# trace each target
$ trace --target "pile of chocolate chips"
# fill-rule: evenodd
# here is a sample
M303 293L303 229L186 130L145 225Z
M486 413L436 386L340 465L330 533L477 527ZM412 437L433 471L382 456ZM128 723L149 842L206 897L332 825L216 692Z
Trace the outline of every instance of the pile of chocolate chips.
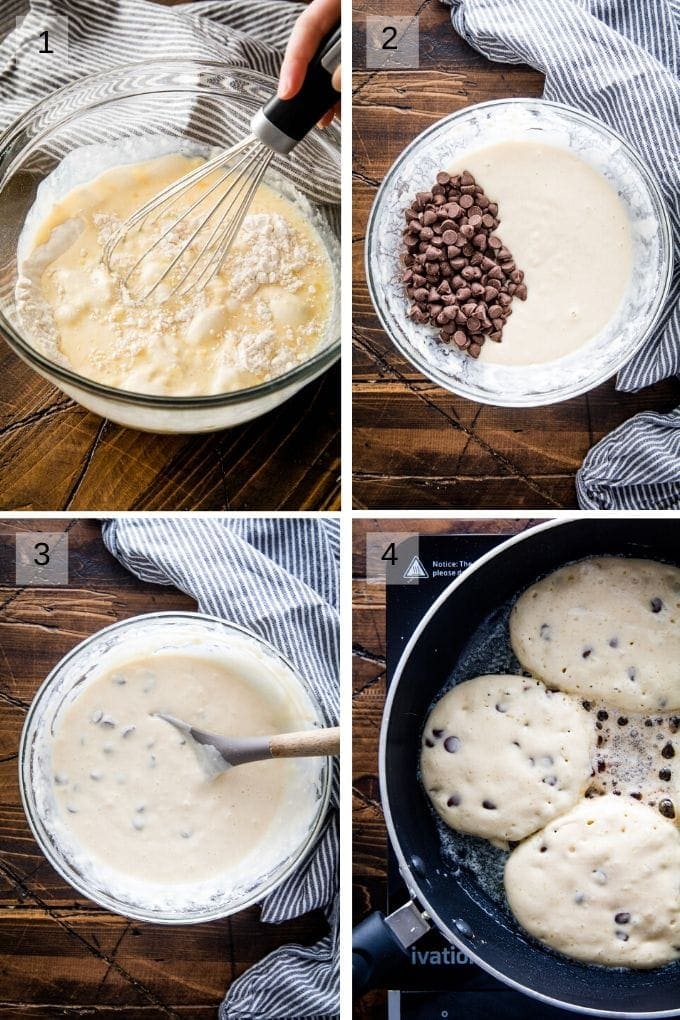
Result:
M518 269L510 252L494 232L499 223L497 203L492 203L468 171L454 177L443 171L437 174L436 183L430 192L420 192L405 213L407 225L403 233L406 249L403 281L412 303L408 313L414 321L437 326L443 343L453 343L476 359L486 338L500 343L505 322L512 312L513 296L525 301L527 293L523 271Z

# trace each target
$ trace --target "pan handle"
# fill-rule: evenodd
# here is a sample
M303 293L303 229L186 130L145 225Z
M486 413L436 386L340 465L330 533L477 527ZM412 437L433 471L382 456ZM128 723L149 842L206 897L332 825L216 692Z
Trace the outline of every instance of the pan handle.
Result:
M356 1000L371 988L380 987L382 982L403 959L411 945L424 935L431 927L429 919L414 901L410 901L387 917L377 911L370 914L353 929L352 945L353 955L353 995Z

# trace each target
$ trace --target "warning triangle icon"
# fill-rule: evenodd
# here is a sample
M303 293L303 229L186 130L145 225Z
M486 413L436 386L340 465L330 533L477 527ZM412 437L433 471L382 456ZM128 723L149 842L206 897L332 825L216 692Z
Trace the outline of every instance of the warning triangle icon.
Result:
M403 575L404 579L413 579L428 578L429 574L423 565L419 557L416 554L412 559L409 565Z

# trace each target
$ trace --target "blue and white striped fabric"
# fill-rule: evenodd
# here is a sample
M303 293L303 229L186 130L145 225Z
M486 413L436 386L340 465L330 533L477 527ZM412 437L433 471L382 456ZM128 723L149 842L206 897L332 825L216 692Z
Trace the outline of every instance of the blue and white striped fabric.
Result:
M213 61L223 66L251 69L276 79L287 40L304 4L287 0L201 0L169 6L143 0L0 0L0 130L6 128L32 104L82 77L131 63L162 60ZM186 96L184 106L175 97L172 116L165 127L167 135L182 135L206 145L222 146L242 139L249 129L249 109L205 97ZM89 113L86 124L81 118L71 134L65 126L44 145L49 151L51 169L53 158L60 159L72 146L99 143L115 125L117 138L145 134L149 124L160 124L158 97L149 96L121 109L106 105ZM323 205L332 225L339 225L339 177L336 163L318 147L314 152L314 173L310 173L306 157L297 159L274 156L273 167L317 204ZM57 16L68 20L68 59L41 64L35 57L36 42L47 25L57 30ZM177 124L181 114L185 121L181 131Z
M0 126L4 127L35 102L59 88L85 75L133 62L164 59L192 59L215 60L234 66L253 68L273 77L277 76L283 51L295 21L304 8L304 4L277 0L202 0L169 7L143 0L2 0L0 6ZM55 16L68 17L68 64L38 66L28 40L35 38ZM17 17L26 19L17 28Z
M488 59L506 63L527 63L545 74L544 97L583 109L613 127L636 148L658 181L671 216L676 253L680 251L680 0L441 0L452 9L452 23L457 32ZM582 509L680 507L680 414L639 414L614 432L589 452L577 478L578 499ZM677 256L669 299L656 332L644 348L618 375L617 389L633 392L666 378L680 375L680 260Z
M105 545L128 569L143 580L177 587L197 600L199 610L238 623L267 640L287 657L308 681L323 711L327 725L337 725L339 716L339 520L325 517L240 519L224 518L186 518L132 518L109 521L102 526ZM263 901L261 920L277 923L320 908L329 921L330 932L313 946L288 945L274 951L234 982L220 1008L220 1020L332 1020L339 1015L339 869L338 778L336 762L331 812L315 850L300 869Z

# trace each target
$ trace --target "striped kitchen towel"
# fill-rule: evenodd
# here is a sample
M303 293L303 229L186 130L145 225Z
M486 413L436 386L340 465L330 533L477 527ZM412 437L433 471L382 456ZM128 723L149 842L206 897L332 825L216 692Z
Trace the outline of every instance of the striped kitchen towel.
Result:
M228 67L249 68L276 79L291 29L305 5L291 0L201 0L169 6L145 0L0 0L0 131L34 103L82 77L131 63L158 61L212 61ZM241 139L248 131L250 112L205 96L199 100L187 93L184 107L176 95L164 133L185 136L207 146L223 146ZM117 110L109 106L89 112L86 126L79 122L72 139L66 126L44 145L52 157L62 158L72 145L98 143L111 136L110 125L115 125L115 138L148 135L149 125L163 123L163 109L157 96L149 96ZM339 226L339 174L336 160L320 146L315 147L313 173L308 165L311 154L290 158L275 156L272 166L312 200L322 205L333 226ZM50 28L56 41L64 38L62 24L56 18L67 19L67 60L39 60L35 48L44 45L40 34ZM176 122L183 115L182 131Z
M680 0L442 0L451 10L452 23L457 32L488 59L506 63L526 63L545 74L544 97L585 110L618 131L635 147L658 181L670 213L676 252L673 280L668 301L653 338L618 375L617 389L633 392L666 378L680 375L680 226ZM680 508L680 412L669 414L638 414L590 450L576 479L579 502L583 509Z
M329 725L337 725L339 717L339 520L320 516L300 518L198 518L187 515L175 518L120 518L103 524L104 543L126 568L145 581L174 586L195 598L200 611L243 625L276 647L307 679ZM277 923L314 910L323 910L328 920L330 932L313 946L289 945L276 950L233 982L219 1011L220 1020L334 1020L339 1014L339 867L338 774L336 761L332 802L326 827L303 867L263 900L261 920Z
M169 7L144 0L3 0L0 6L0 124L3 128L35 102L59 88L84 76L128 63L169 59L220 61L231 66L252 68L273 77L277 76L283 50L296 19L305 4L276 0L206 0ZM66 17L68 24L68 64L37 61L30 42L58 17Z

